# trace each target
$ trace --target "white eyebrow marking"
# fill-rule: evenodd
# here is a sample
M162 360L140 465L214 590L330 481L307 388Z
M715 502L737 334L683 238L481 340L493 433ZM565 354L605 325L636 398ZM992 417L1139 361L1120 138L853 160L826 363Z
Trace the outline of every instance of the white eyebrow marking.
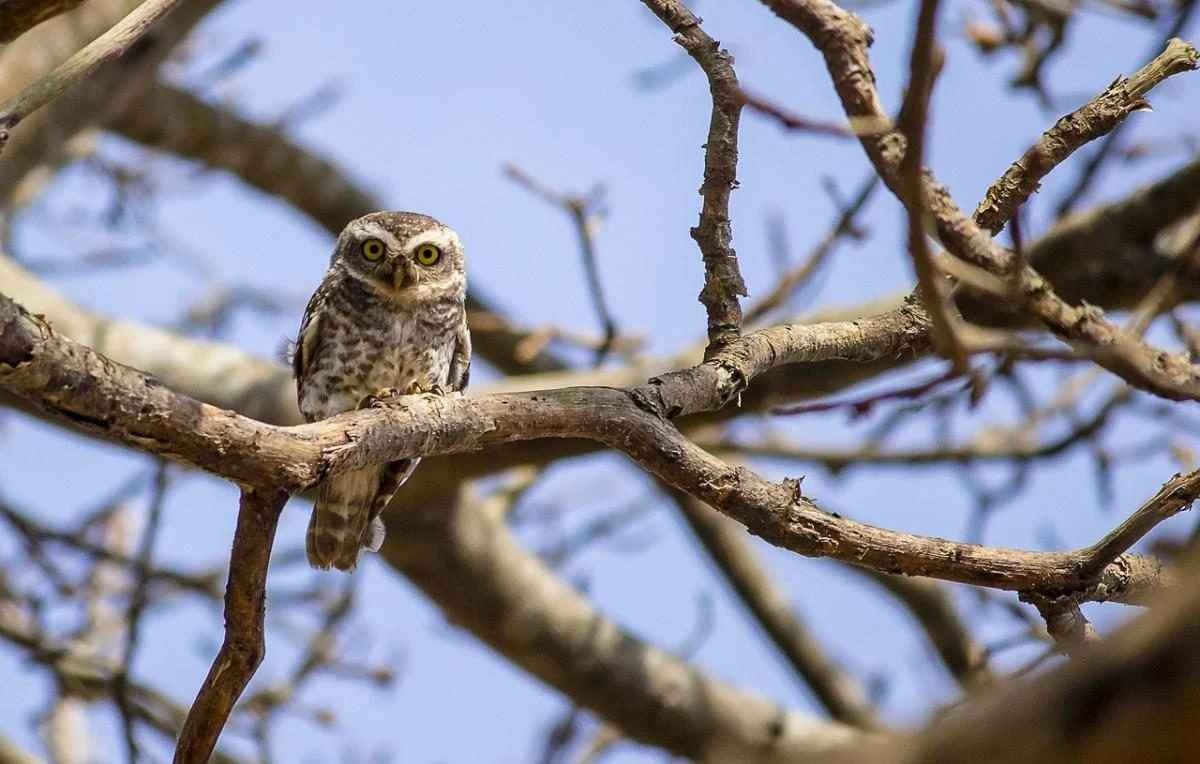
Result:
M461 241L455 232L449 228L439 227L415 235L406 242L409 251L413 251L422 244L429 243L437 244L442 250L452 247L462 250Z
M402 250L401 242L385 228L376 223L369 221L360 222L356 227L357 231L383 240L392 250L397 252Z

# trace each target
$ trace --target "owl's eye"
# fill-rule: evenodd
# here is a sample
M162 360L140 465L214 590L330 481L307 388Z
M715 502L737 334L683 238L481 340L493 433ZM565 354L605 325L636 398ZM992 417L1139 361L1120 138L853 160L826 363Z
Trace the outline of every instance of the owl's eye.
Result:
M385 252L385 245L378 239L372 238L364 241L361 246L360 251L362 255L366 260L374 262L380 260L383 256Z
M435 245L428 243L421 245L416 249L415 256L418 263L424 266L434 266L440 259L442 254L440 249Z

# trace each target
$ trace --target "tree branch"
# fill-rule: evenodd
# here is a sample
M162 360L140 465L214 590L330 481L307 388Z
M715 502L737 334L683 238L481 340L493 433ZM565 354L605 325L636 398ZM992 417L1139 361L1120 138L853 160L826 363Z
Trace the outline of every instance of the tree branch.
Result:
M762 698L707 677L673 655L646 644L594 610L588 599L552 574L541 561L521 548L500 519L456 495L396 512L389 521L398 527L387 536L381 553L445 611L451 622L466 628L512 662L594 711L632 738L698 761L819 763L839 751L858 750L872 739L848 726L820 721L780 708Z
M0 387L33 401L51 418L102 437L185 462L238 482L299 490L337 472L418 455L456 453L532 438L589 438L622 452L657 477L732 517L771 543L807 556L828 557L871 568L1015 591L1078 592L1082 599L1138 603L1163 584L1161 566L1151 559L1122 554L1097 577L1079 574L1085 552L1045 553L985 547L881 529L824 512L799 492L795 481L773 484L744 468L728 466L681 436L669 418L720 408L748 381L778 364L833 357L870 359L895 353L928 328L916 310L840 324L774 327L744 336L711 362L661 376L633 389L575 388L463 398L404 396L396 403L295 427L272 426L177 395L133 369L121 367L68 340L6 298L0 296Z
M1006 171L988 190L974 213L974 218L979 225L993 234L998 233L1015 212L1040 186L1040 182L1049 172L1083 145L1110 132L1136 110L1149 110L1149 105L1144 99L1150 90L1171 76L1196 69L1198 55L1193 47L1176 38L1168 41L1164 51L1128 78L1119 77L1101 94L1061 119L1018 159Z
M705 151L704 179L700 191L703 201L698 225L690 233L701 251L705 267L705 282L699 299L706 308L709 344L706 357L720 350L739 335L742 316L739 298L748 294L732 244L732 228L729 213L729 201L732 190L737 187L738 122L744 101L732 63L732 57L701 29L699 19L679 0L643 0L644 4L675 33L674 39L699 65L708 79L712 101L712 111Z
M265 655L264 625L266 576L279 517L288 495L284 492L243 487L241 496L225 597L225 638L208 674L189 711L180 736L174 759L175 764L201 764L208 761L231 711Z
M772 580L747 543L742 526L685 494L673 493L672 497L684 518L722 575L788 662L834 719L863 729L878 729L882 726L861 685L832 659L792 608L785 595Z

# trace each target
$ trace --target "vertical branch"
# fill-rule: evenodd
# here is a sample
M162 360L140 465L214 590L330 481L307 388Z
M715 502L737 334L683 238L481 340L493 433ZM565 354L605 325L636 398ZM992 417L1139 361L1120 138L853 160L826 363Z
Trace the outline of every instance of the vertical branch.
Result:
M680 0L643 0L646 6L675 32L675 39L699 65L708 78L713 106L705 152L704 180L701 187L702 203L699 224L690 231L701 252L705 266L705 283L699 297L707 312L709 346L705 357L710 357L739 335L742 317L739 297L748 295L732 243L732 229L729 213L729 202L732 190L736 187L738 124L744 100L729 53L701 29L699 20Z
M264 625L266 575L279 517L288 495L280 490L247 488L242 490L225 597L225 639L187 716L174 757L175 764L193 764L207 761L232 710L265 655Z
M955 371L961 374L969 373L969 356L958 336L949 283L937 269L926 235L927 206L922 168L924 156L925 136L932 90L942 54L936 43L936 22L939 0L923 0L920 6L911 53L909 84L896 125L905 138L907 147L899 166L899 182L908 220L908 244L919 286L918 293L932 321L935 344L939 351L950 360Z

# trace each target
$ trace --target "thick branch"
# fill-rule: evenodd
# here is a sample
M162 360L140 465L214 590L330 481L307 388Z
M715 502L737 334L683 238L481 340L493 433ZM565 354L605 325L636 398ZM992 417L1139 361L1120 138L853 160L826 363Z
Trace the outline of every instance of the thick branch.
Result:
M201 764L208 761L231 711L265 655L264 621L266 576L279 517L288 496L284 492L243 488L231 555L229 576L225 597L225 638L208 674L186 718L174 757L175 764Z
M1200 745L1200 695L1195 691L1200 678L1200 588L1182 587L1138 619L1098 644L1081 647L1077 658L1031 680L1013 682L996 693L950 713L929 727L907 753L899 749L861 760L884 762L976 762L990 764L1016 764L1024 762L1115 764L1136 761L1191 761ZM1180 574L1190 579L1196 575L1197 565L1191 564Z
M825 513L799 492L794 482L771 483L746 469L725 464L681 436L670 417L720 408L748 381L778 364L835 357L868 359L895 353L909 341L891 315L838 324L776 327L744 336L712 362L662 376L634 389L571 388L480 397L407 396L393 405L340 415L317 423L284 428L268 425L176 395L133 369L121 367L68 340L6 298L0 297L0 387L34 401L48 416L91 433L156 454L178 459L231 479L293 490L307 487L328 474L417 455L454 453L536 438L586 438L621 451L662 480L738 520L771 543L808 556L828 557L882 571L898 572L1015 591L1078 592L1080 598L1140 602L1163 582L1157 561L1122 554L1097 577L1079 574L1087 552L1043 553L985 547L885 530ZM924 334L924 318L914 311L907 316L913 334Z

